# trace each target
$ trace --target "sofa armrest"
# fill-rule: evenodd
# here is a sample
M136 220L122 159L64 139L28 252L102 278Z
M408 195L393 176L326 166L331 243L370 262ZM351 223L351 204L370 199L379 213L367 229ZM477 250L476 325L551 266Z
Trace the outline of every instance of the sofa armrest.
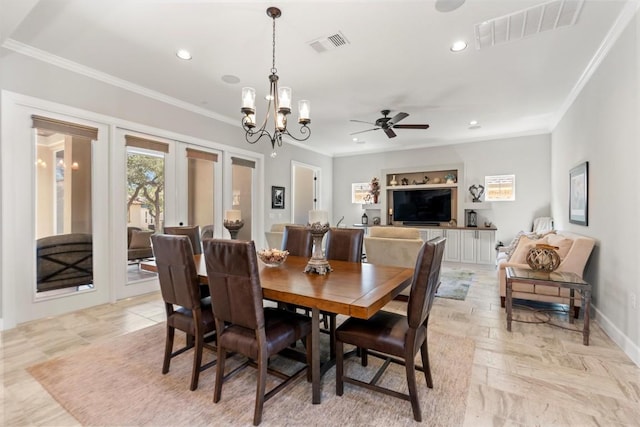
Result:
M500 296L505 298L506 294L506 267L511 267L525 269L531 269L528 264L515 263L509 262L502 262L498 264L498 270L500 290Z

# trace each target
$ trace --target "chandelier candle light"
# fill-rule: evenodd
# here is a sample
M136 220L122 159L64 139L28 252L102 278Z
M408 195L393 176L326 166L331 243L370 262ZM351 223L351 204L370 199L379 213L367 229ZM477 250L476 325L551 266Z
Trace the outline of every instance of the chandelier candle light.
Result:
M304 270L305 273L314 272L321 275L324 275L332 270L322 251L322 242L324 234L329 230L328 215L327 211L317 210L311 210L309 213L309 223L307 227L310 231L313 239L313 251L312 256Z
M232 240L236 240L239 230L244 226L244 222L241 218L241 210L225 210L225 215L223 223L224 227L229 231Z
M255 101L256 93L254 88L246 87L242 88L242 103L241 112L245 115L242 119L242 125L245 132L245 138L250 144L254 144L265 135L272 143L272 157L276 157L275 145L282 146L282 137L285 135L297 141L306 141L310 136L310 129L308 125L310 121L310 101L301 99L298 104L299 110L298 122L301 126L300 131L301 137L295 137L287 130L287 116L291 113L292 93L291 88L287 87L278 88L278 77L275 65L275 19L281 16L281 10L275 7L269 7L266 12L273 21L272 64L271 73L269 77L270 85L266 114L260 127L256 129L255 109ZM266 127L271 113L275 129L270 133Z

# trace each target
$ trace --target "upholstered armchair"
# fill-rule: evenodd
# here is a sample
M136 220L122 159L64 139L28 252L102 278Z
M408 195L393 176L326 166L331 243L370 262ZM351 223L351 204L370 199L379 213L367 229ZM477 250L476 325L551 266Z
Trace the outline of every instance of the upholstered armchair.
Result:
M150 230L142 230L137 227L127 227L128 259L130 261L136 261L154 257L153 256L153 252L151 244L151 236L154 232Z
M414 268L418 254L424 242L420 237L420 233L418 229L405 227L371 227L369 230L369 236L364 237L364 244L367 262L374 264L397 266L409 268ZM405 297L409 296L410 288L406 288L399 294Z
M280 249L282 248L282 242L284 231L285 226L293 224L285 223L279 223L271 225L270 231L265 231L265 237L269 248L273 248Z

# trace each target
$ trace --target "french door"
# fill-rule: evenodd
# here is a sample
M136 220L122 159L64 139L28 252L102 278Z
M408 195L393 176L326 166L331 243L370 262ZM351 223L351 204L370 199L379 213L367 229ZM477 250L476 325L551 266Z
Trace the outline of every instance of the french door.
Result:
M150 236L156 233L162 233L165 226L178 226L199 225L201 230L207 232L209 237L218 237L222 235L222 171L218 161L222 154L215 150L157 135L124 129L117 129L114 147L114 179L115 185L114 198L123 202L115 205L112 214L114 230L121 230L114 244L115 276L121 278L116 282L115 299L125 298L159 290L157 275L139 269L139 263L153 259Z

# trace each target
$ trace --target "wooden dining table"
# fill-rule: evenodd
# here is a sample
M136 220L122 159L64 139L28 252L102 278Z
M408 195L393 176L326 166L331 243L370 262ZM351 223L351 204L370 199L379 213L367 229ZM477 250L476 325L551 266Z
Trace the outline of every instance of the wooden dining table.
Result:
M289 256L283 264L277 267L269 267L260 262L260 278L264 299L310 308L312 317L312 403L317 404L321 403L321 366L319 346L320 338L320 311L367 319L396 297L412 281L413 269L409 268L340 261L329 261L333 270L325 275L303 272L308 261L306 257ZM204 255L194 255L200 283L208 284ZM158 272L154 261L140 263L142 270Z

